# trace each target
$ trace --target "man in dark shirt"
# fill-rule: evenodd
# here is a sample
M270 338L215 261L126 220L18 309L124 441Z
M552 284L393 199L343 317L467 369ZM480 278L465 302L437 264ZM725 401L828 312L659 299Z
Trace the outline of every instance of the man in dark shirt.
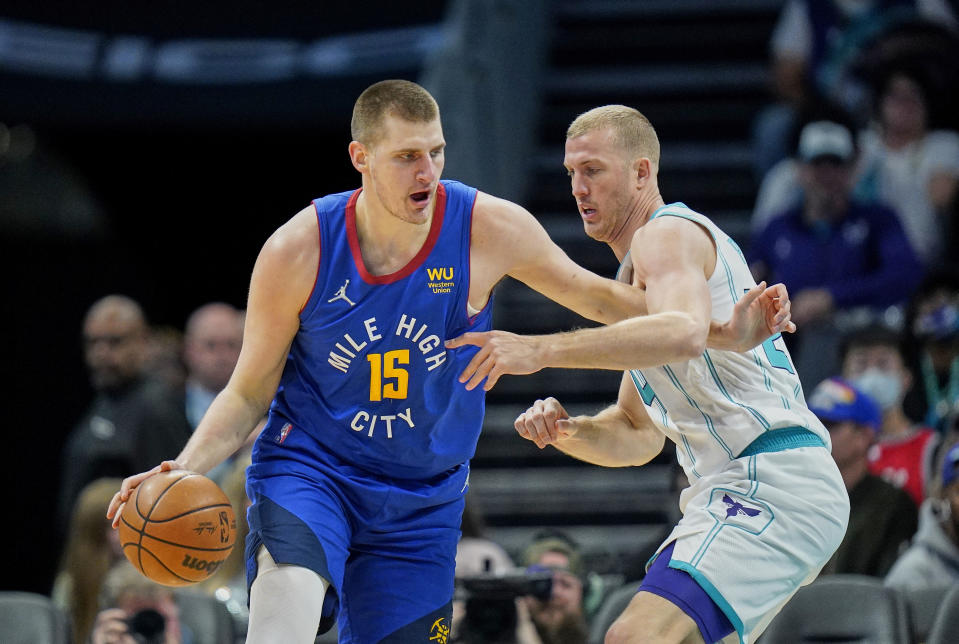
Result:
M174 456L188 440L190 433L183 410L177 403L177 397L163 384L146 378L142 371L147 345L149 329L141 307L129 297L110 294L94 303L86 314L83 325L84 358L96 396L87 411L68 437L64 450L58 510L58 524L62 533L66 526L77 494L89 482L101 477L120 477L133 470L148 468L155 462Z
M803 189L803 202L772 219L752 240L749 250L749 263L755 278L784 282L792 293L792 318L799 325L826 318L837 310L864 307L879 309L906 301L922 278L922 267L905 234L897 213L882 204L861 202L852 197L852 180L855 152L851 132L844 126L830 121L815 121L802 130L798 149L799 179Z
M883 577L916 532L918 524L918 509L907 493L869 472L868 452L876 440L881 421L881 413L877 404L865 394L840 378L830 378L819 384L809 397L809 407L830 431L833 457L838 466L850 497L850 516L847 532L837 551L823 569L823 573L853 573Z

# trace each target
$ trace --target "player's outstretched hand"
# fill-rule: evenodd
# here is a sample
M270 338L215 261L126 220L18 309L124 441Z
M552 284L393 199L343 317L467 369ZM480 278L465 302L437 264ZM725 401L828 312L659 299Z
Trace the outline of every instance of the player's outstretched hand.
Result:
M796 331L796 326L791 320L791 305L787 288L780 283L767 287L764 281L748 290L734 306L733 314L728 323L729 333L740 351L746 351L757 346L770 337L778 333Z
M123 508L133 490L145 480L151 476L158 473L178 469L186 469L175 461L168 460L146 472L144 472L131 476L123 480L120 490L115 494L110 503L107 510L106 517L112 520L112 528L118 528Z
M552 397L542 400L536 400L534 404L516 418L514 426L520 436L535 443L541 449L575 435L577 427L559 401Z
M484 332L469 332L445 342L445 348L452 349L470 345L481 348L461 373L458 379L461 383L465 383L468 391L473 389L486 379L484 390L489 391L503 374L527 375L536 372L543 368L542 354L543 336L523 336L503 331L493 331Z

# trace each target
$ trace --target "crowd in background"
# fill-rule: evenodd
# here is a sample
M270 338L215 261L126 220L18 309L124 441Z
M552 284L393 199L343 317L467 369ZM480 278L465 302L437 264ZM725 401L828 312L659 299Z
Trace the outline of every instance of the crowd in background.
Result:
M788 0L772 38L772 69L777 101L757 117L754 155L758 189L746 254L756 279L787 284L799 332L787 339L810 406L830 431L835 459L850 495L852 511L846 538L822 574L857 573L882 578L894 588L959 584L959 259L958 255L959 134L948 96L957 50L957 17L947 2L917 1ZM122 478L177 455L217 393L227 384L242 343L243 311L219 301L197 308L181 329L152 327L139 303L124 295L112 293L91 304L82 323L83 350L94 398L63 446L56 528L62 542L59 570L50 594L69 616L75 642L99 641L148 607L163 617L167 644L198 641L180 615L179 593L148 582L127 564L103 512ZM586 642L604 599L616 589L585 562L580 544L559 531L537 534L522 552L509 553L484 533L481 515L468 506L457 564L458 578L514 573L547 575L552 588L542 596L509 595L498 605L510 633L478 640L476 611L496 608L464 593L458 600L454 636L461 641L513 641L524 644ZM233 615L238 638L246 631L246 581L242 547L237 547L217 574L189 591L213 597ZM209 474L230 496L243 528L249 446Z

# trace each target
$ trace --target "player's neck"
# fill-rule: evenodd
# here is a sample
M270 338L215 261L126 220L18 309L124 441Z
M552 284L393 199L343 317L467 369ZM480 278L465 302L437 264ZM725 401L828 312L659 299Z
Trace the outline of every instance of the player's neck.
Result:
M635 201L631 204L624 217L622 225L616 233L607 243L613 251L618 261L622 262L630 248L634 236L637 230L646 224L657 210L665 204L657 188L656 189L638 195Z
M389 211L375 198L367 198L369 191L364 190L358 197L355 208L356 231L365 268L373 275L385 275L398 271L411 261L423 246L430 232L432 221L432 212L436 202L430 205L430 214L422 224L405 221Z

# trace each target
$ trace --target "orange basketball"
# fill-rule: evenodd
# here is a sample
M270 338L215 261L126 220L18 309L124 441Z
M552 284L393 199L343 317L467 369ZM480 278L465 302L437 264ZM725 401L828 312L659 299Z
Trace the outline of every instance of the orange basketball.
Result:
M233 509L226 495L213 481L203 475L183 470L174 470L150 476L135 489L123 509L118 530L124 555L148 578L166 586L184 586L202 581L212 575L229 555L235 543L236 522Z

